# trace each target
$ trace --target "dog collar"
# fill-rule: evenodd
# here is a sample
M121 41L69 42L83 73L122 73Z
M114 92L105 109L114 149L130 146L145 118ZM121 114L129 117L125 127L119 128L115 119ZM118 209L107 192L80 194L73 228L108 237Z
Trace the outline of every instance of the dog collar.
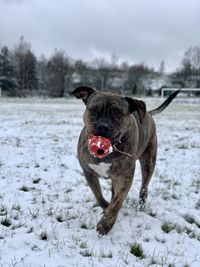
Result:
M126 155L130 157L133 157L131 154L124 152L120 150L116 147L116 145L121 143L121 140L118 140L120 141L116 141L118 142L114 144L113 147L114 150L122 154Z

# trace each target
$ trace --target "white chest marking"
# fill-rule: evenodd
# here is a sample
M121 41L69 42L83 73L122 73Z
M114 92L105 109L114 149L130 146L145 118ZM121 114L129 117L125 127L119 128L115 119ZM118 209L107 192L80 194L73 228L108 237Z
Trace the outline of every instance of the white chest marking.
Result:
M100 177L108 178L108 173L110 168L112 164L113 163L105 163L101 162L100 164L95 164L89 163L89 167L95 171Z

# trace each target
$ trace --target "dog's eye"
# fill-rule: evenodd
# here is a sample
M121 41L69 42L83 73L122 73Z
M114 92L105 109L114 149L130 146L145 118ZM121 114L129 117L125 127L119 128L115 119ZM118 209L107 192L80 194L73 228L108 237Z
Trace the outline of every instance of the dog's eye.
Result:
M93 107L89 108L89 110L90 116L94 116L93 117L100 115L101 112L99 108L95 107Z
M113 115L122 115L122 111L121 110L117 108L113 108L111 111Z
M117 108L113 108L111 111L112 115L119 119L123 116L123 111L121 109Z

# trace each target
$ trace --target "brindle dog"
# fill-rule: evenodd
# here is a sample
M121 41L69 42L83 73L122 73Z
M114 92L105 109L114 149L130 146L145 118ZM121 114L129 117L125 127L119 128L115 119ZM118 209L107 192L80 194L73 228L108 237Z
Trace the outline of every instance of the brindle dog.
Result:
M155 123L152 116L164 110L169 103L175 98L179 91L174 93L160 106L156 109L148 112L146 109L146 105L143 101L106 92L97 92L92 88L85 86L80 86L73 91L72 95L82 99L86 106L84 114L84 127L80 135L78 146L78 157L88 184L93 192L99 205L104 211L103 215L100 221L97 225L97 231L102 235L107 234L114 224L118 213L128 193L132 183L135 169L136 160L139 159L142 173L142 183L139 195L140 204L144 206L148 192L148 186L154 170L156 160L157 146L157 140ZM104 158L100 159L91 155L88 150L88 138L91 134L108 138L111 140L114 148L113 152ZM99 179L101 177L110 178L112 182L112 197L110 203L105 200L102 194Z

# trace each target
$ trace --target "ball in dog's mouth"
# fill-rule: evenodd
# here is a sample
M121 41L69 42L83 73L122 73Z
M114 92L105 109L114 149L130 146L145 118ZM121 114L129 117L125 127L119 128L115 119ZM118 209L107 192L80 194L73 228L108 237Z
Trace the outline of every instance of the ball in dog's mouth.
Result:
M110 139L104 137L98 136L97 136L91 135L93 136L89 136L88 141L88 149L91 155L92 155L97 158L103 158L107 156L111 153L113 152L113 148Z

